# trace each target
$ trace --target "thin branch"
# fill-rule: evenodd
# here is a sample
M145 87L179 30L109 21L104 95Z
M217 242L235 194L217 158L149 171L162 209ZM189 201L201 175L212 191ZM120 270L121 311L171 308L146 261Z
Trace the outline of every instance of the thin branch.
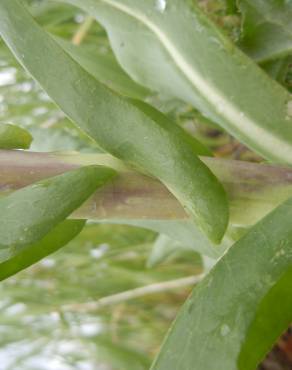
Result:
M203 274L199 275L193 276L153 284L126 291L105 297L95 301L78 304L65 305L61 308L64 310L69 311L86 312L95 311L102 308L116 304L143 297L147 295L162 293L170 291L176 289L183 288L194 285L201 281L204 275Z
M85 18L85 19L77 30L72 39L72 43L75 45L79 45L81 44L88 33L94 21L94 18L89 16Z

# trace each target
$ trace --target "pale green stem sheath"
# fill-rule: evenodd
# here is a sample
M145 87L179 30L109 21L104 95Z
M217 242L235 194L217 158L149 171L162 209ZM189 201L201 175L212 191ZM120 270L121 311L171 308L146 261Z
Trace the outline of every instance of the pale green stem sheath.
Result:
M229 212L226 195L222 186L211 171L199 160L197 156L206 152L206 148L201 144L188 136L182 128L173 124L162 114L150 106L141 102L125 99L98 81L69 56L55 40L35 22L20 0L1 0L0 5L0 34L18 60L71 120L98 143L104 150L141 171L159 179L173 193L193 219L198 227L216 244L220 243L225 233L229 217Z

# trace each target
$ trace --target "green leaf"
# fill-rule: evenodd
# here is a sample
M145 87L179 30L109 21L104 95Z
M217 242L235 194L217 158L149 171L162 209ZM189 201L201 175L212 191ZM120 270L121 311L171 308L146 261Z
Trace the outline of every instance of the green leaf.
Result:
M98 48L90 46L77 46L61 38L56 38L56 40L67 53L88 72L98 80L115 91L126 96L138 99L144 99L151 94L151 92L133 81L123 70L117 62L112 53L105 54L99 51Z
M189 248L189 249L214 259L219 258L230 245L230 241L228 238L224 238L220 245L215 245L209 241L191 221L187 220L158 220L144 219L136 220L123 218L125 219L108 219L102 220L102 222L116 224L130 225L144 228L155 231L159 233L164 234L178 244L182 244ZM101 222L100 220L96 220L96 222Z
M27 149L29 148L32 141L32 137L29 132L28 132L24 129L14 125L10 124L4 124L0 123L0 148L3 149Z
M167 370L172 369L195 370L254 370L258 362L268 348L272 346L273 342L286 328L287 321L292 319L292 310L290 294L286 295L281 294L281 301L274 301L268 305L264 302L270 293L275 297L275 292L271 293L275 288L278 293L280 288L276 286L287 272L291 278L292 253L292 230L291 226L292 208L292 199L290 198L253 227L250 231L231 247L209 274L194 290L191 296L181 310L165 341L161 351L151 370ZM250 346L251 342L255 343L254 336L255 332L262 341L265 334L262 327L260 333L253 329L252 323L261 319L258 315L257 308L265 315L264 320L268 334L261 345L257 340L257 345ZM266 317L273 317L275 302L281 302L276 318L272 318L270 324ZM253 351L244 351L245 357L239 354L245 345ZM280 312L284 319L277 322ZM284 280L287 285L287 275Z
M278 339L280 334L282 334L289 326L291 322L292 302L291 288L292 268L290 267L281 277L281 278L269 292L261 302L256 312L255 318L250 326L247 334L247 338L242 348L238 362L239 370L254 370L254 364L259 363L270 350L272 346ZM257 350L253 351L255 347Z
M237 11L237 7L236 0L225 0L226 6L225 4L226 8L226 13L229 14L235 14Z
M25 248L18 253L17 253L9 259L0 263L0 281L1 281L32 265L48 255L53 253L65 245L79 234L85 225L85 221L73 220L68 220L59 224L42 239L36 243Z
M146 266L149 268L155 267L169 258L174 255L188 251L193 251L193 248L187 245L185 245L178 241L171 238L164 234L160 234L157 238L153 245L151 252L148 258Z
M95 340L96 345L98 345L98 349L100 362L110 364L109 366L114 370L127 370L131 369L140 370L148 370L150 365L149 359L144 355L138 351L134 351L119 343L114 343L106 338L99 335Z
M60 24L67 21L67 22L76 15L76 10L72 8L65 4L59 4L54 2L50 3L46 1L39 2L29 1L28 7L33 15L33 16L37 18L39 23L49 28Z
M285 58L265 62L261 64L261 66L269 75L271 77L276 80L280 83L285 86L286 82L286 78L292 58L290 57L283 57Z
M129 102L113 92L97 81L68 56L54 40L34 22L30 15L17 0L9 1L5 0L0 2L0 34L19 60L67 115L92 137L106 150L115 156L143 170L160 179L173 193L195 219L198 224L213 241L219 242L224 234L228 220L228 209L226 197L224 190L210 170L200 161L196 155L206 152L203 145L193 139L191 145L187 134L180 128L167 120L155 121L148 115Z
M168 96L179 98L197 107L200 111L219 124L238 139L267 159L292 164L292 127L291 98L288 92L265 74L252 60L243 53L189 0L169 0L165 1L143 0L63 0L66 2L80 7L95 17L106 29L118 61L134 80L149 88L154 89Z
M116 174L113 170L102 167L94 166L87 166L67 173L38 182L33 185L18 190L0 200L0 249L9 257L26 246L36 242L41 239L53 228L67 217L77 208L95 191L97 187L101 186Z
M243 16L241 48L257 61L261 62L289 55L292 53L292 1L274 0L238 0L238 4Z

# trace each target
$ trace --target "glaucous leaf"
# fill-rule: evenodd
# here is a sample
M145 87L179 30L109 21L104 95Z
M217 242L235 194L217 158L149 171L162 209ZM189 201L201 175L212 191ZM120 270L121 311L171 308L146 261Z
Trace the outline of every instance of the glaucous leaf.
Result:
M254 318L250 326L238 359L238 366L239 370L254 370L254 364L260 362L271 349L273 344L277 341L279 337L289 326L291 322L292 301L291 288L292 271L291 266L281 277L279 281L275 284L269 292L260 303L258 307ZM255 347L257 351L253 351Z
M184 253L186 251L194 251L190 246L184 245L176 240L173 239L164 234L160 234L157 238L154 243L150 254L147 261L147 268L151 268L155 267L166 260L172 256L180 253Z
M113 177L115 171L104 167L92 166L87 166L64 174L46 179L16 191L3 198L0 199L0 246L2 257L4 253L7 257L14 256L16 252L29 245L36 242L44 237L48 232L62 221L84 202L97 188Z
M24 248L18 253L14 250L9 259L0 262L0 281L5 279L32 265L47 256L53 253L65 245L82 231L86 221L78 220L66 220L58 225L47 234L44 238L37 242Z
M99 51L97 47L94 50L92 46L75 45L61 38L56 38L56 40L64 50L68 52L73 59L82 66L85 70L91 74L99 81L122 95L138 99L144 99L152 93L142 86L134 82L124 71L117 62L111 52L106 54Z
M276 82L271 80L252 60L238 49L206 16L193 2L187 0L62 0L68 3L78 6L96 18L106 29L113 49L119 62L134 80L150 88L169 96L179 98L191 104L220 125L239 140L264 157L277 162L292 163L292 125L291 98L288 92Z
M188 370L254 370L266 351L272 346L273 342L285 329L292 317L291 295L280 294L291 275L292 255L292 230L291 226L292 208L292 199L290 198L258 223L246 234L228 250L202 282L194 290L191 296L184 305L171 329L151 370L183 369ZM276 300L271 305L271 297L277 297L281 296L281 310L274 309ZM241 354L242 349L247 346L250 351L245 351ZM258 345L250 346L254 342L256 337ZM272 318L270 323L267 317Z
M9 1L5 0L0 2L0 34L21 63L41 85L49 95L62 109L67 115L92 137L108 152L161 180L180 201L196 221L200 228L215 242L219 242L223 237L228 221L228 207L225 193L221 185L213 174L200 160L196 154L202 154L206 152L205 147L192 138L192 146L188 136L182 129L167 120L155 120L135 105L116 94L97 81L70 57L46 32L41 29L22 5L16 0Z
M138 220L128 219L104 219L102 222L116 224L130 225L149 229L165 235L169 238L173 240L174 244L178 246L183 244L187 248L194 251L211 258L215 260L221 256L230 245L230 240L225 236L222 242L218 245L213 244L190 220L161 220L153 219L155 220L143 219ZM101 222L101 220L96 220L96 222Z

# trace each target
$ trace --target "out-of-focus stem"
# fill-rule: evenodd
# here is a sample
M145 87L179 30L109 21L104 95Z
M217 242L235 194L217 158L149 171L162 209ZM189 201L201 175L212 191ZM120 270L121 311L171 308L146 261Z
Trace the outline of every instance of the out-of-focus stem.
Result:
M72 39L72 43L75 45L80 45L86 36L92 25L95 19L89 16L87 17L86 17L84 21L80 26L77 31L74 35Z
M93 311L117 304L123 303L131 300L143 297L147 295L158 294L168 292L177 289L182 289L187 287L192 286L198 283L203 279L204 275L199 275L195 276L191 276L174 280L156 283L142 287L137 288L112 295L101 298L99 300L95 301L88 302L76 304L66 305L61 308L65 311L82 312L89 312Z
M132 219L171 220L182 220L188 217L180 204L164 185L155 179L135 172L127 168L123 163L109 155L101 154L59 153L41 153L18 151L10 151L0 150L0 196L44 178L57 175L83 165L96 164L109 166L116 169L119 174L113 181L98 191L78 210L71 217L102 220ZM292 195L292 169L289 168L213 158L201 157L202 161L210 168L223 184L227 192L230 203L230 220L233 225L246 226L251 225Z

